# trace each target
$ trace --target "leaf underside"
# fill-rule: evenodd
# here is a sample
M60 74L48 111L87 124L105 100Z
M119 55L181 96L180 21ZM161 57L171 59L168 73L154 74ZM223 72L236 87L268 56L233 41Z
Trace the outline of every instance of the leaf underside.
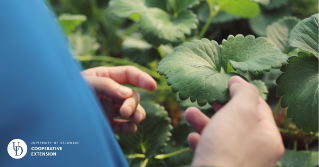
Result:
M289 33L298 23L300 21L298 18L288 16L290 17L285 17L275 22L267 27L266 32L267 40L275 44L275 46L279 48L282 52L287 54L293 50L295 49L295 48L287 46L287 42Z
M171 135L170 131L172 128L171 124L171 120L168 116L167 111L162 107L157 104L146 102L141 102L142 107L146 110L146 119L137 125L137 132L133 135L128 136L126 135L119 135L119 142L121 146L124 153L127 154L137 154L135 153L145 154L145 157L148 158L152 157L158 154L162 148L166 147L166 143Z
M319 14L315 14L310 17L303 20L296 25L293 29L289 35L288 44L293 47L297 47L313 54L317 57L319 57L318 48L319 50L318 43L318 29L319 25L318 20Z
M277 84L280 85L277 91L277 96L283 96L281 102L281 107L283 108L288 107L287 113L288 117L292 118L292 121L296 124L297 128L302 129L307 133L312 132L318 132L318 73L318 58L312 55L311 57L308 53L299 52L297 57L293 56L288 59L289 64L281 68L281 71L284 72L277 80Z

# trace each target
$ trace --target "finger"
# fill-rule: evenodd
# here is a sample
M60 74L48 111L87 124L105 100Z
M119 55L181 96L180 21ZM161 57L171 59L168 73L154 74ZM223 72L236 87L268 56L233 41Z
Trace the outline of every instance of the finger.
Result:
M247 120L245 119L250 120L254 122L255 124L258 120L258 116L257 107L259 95L258 89L256 87L237 76L235 76L230 79L228 83L229 91L230 91L231 99L228 103L224 108L227 106L227 112L233 112L238 118L242 118L242 121Z
M99 96L99 100L102 107L109 121L109 122L114 118L115 114L115 112L113 112L114 108L113 102L111 98L109 98L104 95L99 95L98 98Z
M193 132L189 134L188 137L188 142L191 149L194 154L195 152L195 150L198 143L201 137L198 133L194 132Z
M86 76L85 78L88 83L94 88L97 93L98 94L102 94L110 98L121 99L125 99L130 97L133 95L133 91L132 89L121 85L109 78L98 77Z
M98 67L83 71L82 74L87 75L94 76L111 78L112 79L116 82L120 84L132 84L140 87L144 89L149 91L153 91L155 90L157 86L155 80L148 74L135 67L131 66L118 66L116 67Z
M130 122L126 120L114 119L112 122L112 128L113 132L117 134L130 135L134 134L137 130L137 126L131 122Z
M273 117L272 111L268 104L260 97L259 96L258 109L259 123L263 129L266 129L272 131L278 131L279 134L279 132L277 126Z
M132 117L130 117L132 122L136 124L138 124L145 119L146 114L144 109L139 103L138 105L135 112L130 116Z
M189 107L185 112L185 118L188 123L199 133L201 133L204 128L210 120L209 118L198 109L194 107Z
M224 105L222 105L217 102L216 102L211 105L212 107L216 112L220 110Z
M133 91L133 96L125 100L121 108L120 109L120 115L124 118L128 118L135 112L137 107L140 100L140 95L139 97L138 91L137 93L134 89Z

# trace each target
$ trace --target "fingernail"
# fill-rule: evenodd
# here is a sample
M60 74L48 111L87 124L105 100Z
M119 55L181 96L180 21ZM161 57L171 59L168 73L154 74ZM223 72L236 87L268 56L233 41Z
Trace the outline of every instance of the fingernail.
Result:
M119 91L119 93L123 96L127 96L132 95L133 92L132 89L128 88L129 87L120 86Z

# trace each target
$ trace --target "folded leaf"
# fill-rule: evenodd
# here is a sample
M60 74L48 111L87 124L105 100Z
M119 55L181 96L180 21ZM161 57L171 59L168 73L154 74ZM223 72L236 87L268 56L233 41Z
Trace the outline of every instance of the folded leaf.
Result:
M249 83L251 83L256 86L259 91L260 96L265 100L267 99L268 94L268 90L264 82L260 80L254 80Z
M298 23L300 21L298 18L294 17L285 17L275 22L267 27L266 32L267 40L273 43L277 47L284 53L288 54L290 52L295 49L295 48L287 46L287 42L289 33Z
M318 33L319 25L318 20L319 14L315 14L310 17L303 20L296 25L292 30L289 35L289 37L288 42L289 46L296 47L311 53L315 55L318 59L319 55L318 50L319 49L318 44Z

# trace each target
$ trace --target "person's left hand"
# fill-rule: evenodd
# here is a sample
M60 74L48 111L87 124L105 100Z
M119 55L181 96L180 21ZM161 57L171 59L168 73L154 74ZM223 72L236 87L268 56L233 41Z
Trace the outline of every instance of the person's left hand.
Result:
M155 80L151 76L135 67L131 66L118 66L116 67L99 67L88 69L82 72L82 74L85 79L95 90L102 106L107 116L114 133L130 135L135 133L137 129L136 123L137 124L144 120L146 116L144 108L139 104L140 98L138 93L130 88L120 85L123 84L130 84L138 86L146 90L150 91L154 91L157 86ZM130 118L131 121L124 120L118 119L113 119L116 117L121 117L126 119Z

